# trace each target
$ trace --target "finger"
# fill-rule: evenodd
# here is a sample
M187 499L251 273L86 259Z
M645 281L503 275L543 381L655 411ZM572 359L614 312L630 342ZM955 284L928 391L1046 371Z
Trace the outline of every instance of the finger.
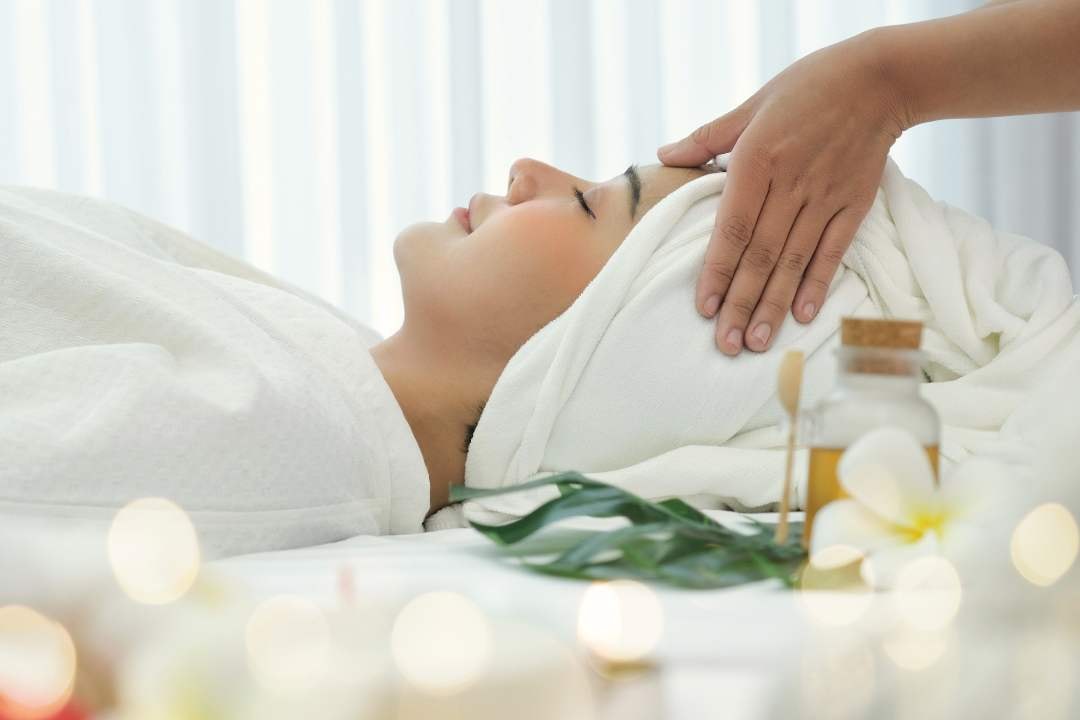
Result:
M663 164L671 166L694 167L701 165L717 155L731 151L747 123L745 111L740 107L698 128L681 140L661 147L657 153L658 158Z
M744 334L766 284L773 271L802 204L789 195L771 191L767 198L754 232L753 238L739 262L734 278L718 315L716 341L721 351L734 356L742 349Z
M796 319L802 322L810 322L820 310L824 302L830 285L838 267L866 212L849 207L838 212L829 222L815 251L796 294L792 308Z
M799 285L825 229L834 213L818 205L807 205L802 208L797 217L771 276L747 326L747 331L744 339L747 348L756 351L766 351L773 343L780 327L786 318Z
M710 318L714 316L727 292L743 253L750 243L769 189L769 177L763 168L752 163L741 162L738 153L733 156L726 184L719 200L714 228L707 247L703 267L698 279L696 290L696 306L702 315Z

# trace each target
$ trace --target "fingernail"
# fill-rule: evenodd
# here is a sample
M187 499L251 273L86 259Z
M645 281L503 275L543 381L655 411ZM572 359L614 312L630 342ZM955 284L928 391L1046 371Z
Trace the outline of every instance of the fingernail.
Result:
M738 329L730 329L726 336L726 343L732 348L734 352L738 352L741 348L742 338L742 332Z
M678 143L674 142L661 146L658 151L660 155L665 155L669 153L677 147Z
M704 305L705 317L711 318L717 311L719 307L720 301L719 295L712 295L707 300Z
M804 314L807 319L813 319L817 308L814 303L811 302L804 304L803 308Z
M764 348L768 341L771 333L771 327L766 323L759 323L752 332L752 336L756 339L761 347Z

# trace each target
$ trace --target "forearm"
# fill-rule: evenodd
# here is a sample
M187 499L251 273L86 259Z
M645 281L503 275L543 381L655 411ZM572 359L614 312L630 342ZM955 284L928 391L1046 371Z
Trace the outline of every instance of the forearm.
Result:
M986 6L964 14L913 24L887 27L872 31L864 39L872 48L883 76L894 88L905 128L936 119L992 116L1080 110L1080 0L1018 0Z

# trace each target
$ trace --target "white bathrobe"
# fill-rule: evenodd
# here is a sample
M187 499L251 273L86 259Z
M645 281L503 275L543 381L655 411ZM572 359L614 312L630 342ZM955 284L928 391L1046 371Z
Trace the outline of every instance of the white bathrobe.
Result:
M1080 311L1063 258L1048 246L992 229L986 221L933 200L889 160L875 201L830 287L828 299L813 322L804 326L787 317L769 352L723 356L713 345L714 324L694 310L693 295L726 176L721 172L694 180L662 200L643 218L573 305L529 340L511 360L495 386L473 436L466 466L466 485L496 489L571 468L652 499L680 496L710 508L767 509L778 500L783 476L783 415L775 394L777 371L785 349L799 348L806 356L802 406L811 407L833 387L840 318L849 315L923 320L927 383L921 389L943 419L942 468L945 472L975 453L1024 454L1033 436L1077 426L1063 406L1033 407L1027 402L1044 385L1080 369ZM464 513L471 519L494 524L524 514L555 494L548 488L468 502ZM796 461L795 508L805 496L805 460ZM442 513L441 524L453 524L449 513Z
M193 519L206 555L216 556L330 542L354 535L420 531L429 503L428 474L410 428L368 350L379 336L321 300L151 220L109 203L40 190L0 188L0 524L4 516L103 525L127 502L144 496L163 496L178 503Z

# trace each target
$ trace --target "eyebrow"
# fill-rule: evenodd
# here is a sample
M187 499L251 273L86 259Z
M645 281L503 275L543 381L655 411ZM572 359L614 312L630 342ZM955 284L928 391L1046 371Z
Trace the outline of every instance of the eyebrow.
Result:
M632 164L625 170L623 174L628 180L628 186L630 193L630 214L632 219L636 216L641 196L641 180L636 166Z

